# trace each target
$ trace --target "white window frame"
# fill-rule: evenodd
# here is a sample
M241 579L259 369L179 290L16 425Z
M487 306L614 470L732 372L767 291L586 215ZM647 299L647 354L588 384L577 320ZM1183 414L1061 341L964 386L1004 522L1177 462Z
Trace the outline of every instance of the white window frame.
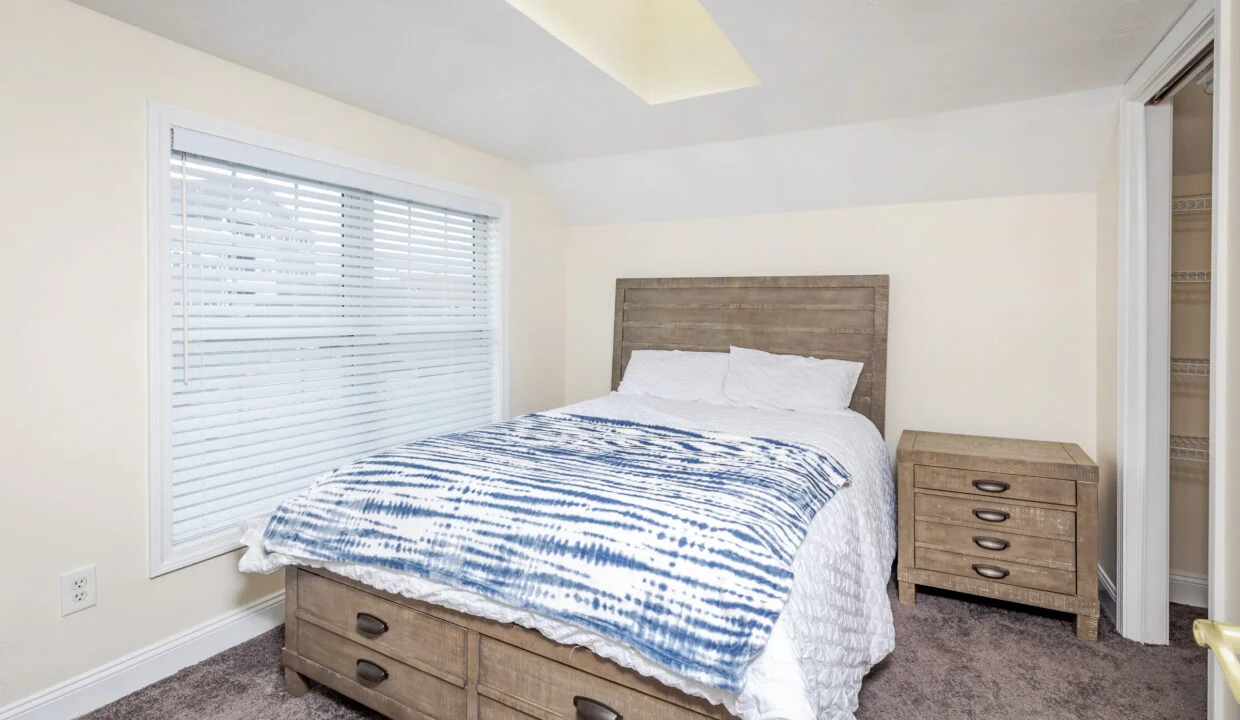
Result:
M483 212L496 218L500 267L498 372L496 379L496 421L509 417L509 236L510 200L501 194L435 177L157 103L148 104L148 255L149 328L148 347L149 467L149 577L155 577L240 548L239 538L209 537L174 545L172 541L172 522L170 422L167 411L171 403L170 326L172 302L168 261L171 251L171 228L168 218L172 216L171 149L173 128L182 128L254 146L256 159L273 152L282 154L282 160L305 161L308 179L351 186L425 203ZM336 177L315 177L328 168ZM418 197L405 197L412 188Z

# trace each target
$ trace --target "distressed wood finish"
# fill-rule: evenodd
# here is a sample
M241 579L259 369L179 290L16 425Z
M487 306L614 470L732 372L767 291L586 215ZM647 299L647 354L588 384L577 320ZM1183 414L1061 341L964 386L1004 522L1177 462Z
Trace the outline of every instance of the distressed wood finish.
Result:
M1026 500L1061 505L1072 506L1076 504L1076 486L1074 481L953 468L923 466L915 468L915 485L920 488L962 493L999 500L1007 499ZM992 488L988 492L980 488Z
M405 706L434 718L466 718L467 699L465 685L447 682L389 656L348 640L310 622L299 622L296 629L300 655L305 658L363 687L390 698ZM364 679L359 670L359 662L369 662L387 672L389 677L379 682Z
M1075 444L981 436L960 435L917 431L915 435L916 464L921 465L1089 482L1097 483L1097 467L1084 451Z
M868 417L882 433L885 427L887 335L889 280L885 275L866 276L832 276L618 279L616 285L612 378L612 390L618 387L632 350L648 349L726 352L734 345L776 353L858 361L865 364L853 395L852 408Z
M569 720L576 717L573 697L583 695L598 700L625 717L641 718L645 717L669 720L700 720L702 716L694 711L610 682L600 677L562 665L534 653L483 635L481 642L481 664L477 680L479 692L488 698L533 716Z
M289 567L286 571L286 684L292 693L305 692L307 679L315 680L392 718L419 720L536 719L549 720L577 718L572 697L586 695L630 718L653 717L675 720L736 720L726 710L680 692L582 649L557 644L531 630L491 621L391 594L319 569ZM382 620L389 630L374 636L357 630L356 614L368 613ZM359 659L381 666L389 677L375 684L358 673Z
M1078 637L1096 640L1099 609L1097 594L1097 466L1080 447L1072 444L908 431L902 435L897 452L898 484L898 574L900 602L915 603L916 585L926 585L1076 614L1075 627ZM974 485L974 479L989 483L990 493ZM984 577L986 570L1002 577Z
M296 628L297 624L296 614L299 576L295 569L290 568L285 571L286 587L285 628ZM284 673L286 689L289 694L295 697L299 697L305 694L309 688L304 677L286 664ZM298 649L296 636L295 632L285 634L285 653L291 652L296 653Z
M966 577L978 577L998 583L1073 595L1076 590L1076 573L1071 570L1056 570L990 557L931 549L918 546L915 551L916 567ZM988 569L1007 573L1003 578L989 579L979 569Z
M363 644L446 681L464 686L467 673L467 628L373 595L357 593L347 586L310 573L305 573L300 578L298 592L298 611L300 615L344 638ZM389 629L381 634L373 635L359 630L357 618L360 612L384 619Z
M955 524L978 529L983 532L994 530L1069 540L1075 540L1075 513L1055 507L1015 501L998 502L990 498L949 494L936 491L917 491L914 497L914 513L917 518L948 524ZM980 514L993 512L1006 515L1006 519L993 521L981 519Z
M1077 545L1073 540L1063 540L1004 532L989 528L978 528L944 524L918 519L915 524L916 546L978 556L984 558L1012 561L1059 570L1075 570ZM989 540L998 540L1008 545L1000 551L987 549L982 543Z

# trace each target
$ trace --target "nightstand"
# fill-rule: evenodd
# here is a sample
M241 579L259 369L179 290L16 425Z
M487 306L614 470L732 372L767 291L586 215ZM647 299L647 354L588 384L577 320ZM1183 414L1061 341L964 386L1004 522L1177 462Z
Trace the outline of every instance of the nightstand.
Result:
M1097 563L1097 466L1081 448L1074 444L910 431L904 431L897 450L899 545L898 574L900 602L913 604L918 584L1041 607L1076 614L1075 629L1078 637L1096 640L1099 614Z

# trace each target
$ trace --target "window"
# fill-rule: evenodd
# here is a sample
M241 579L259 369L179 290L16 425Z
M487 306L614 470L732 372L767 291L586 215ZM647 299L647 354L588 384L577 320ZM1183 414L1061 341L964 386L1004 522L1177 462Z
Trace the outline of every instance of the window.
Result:
M482 425L503 416L499 206L170 123L165 134L162 206L153 216L155 244L152 267L154 337L153 375L154 480L152 573L158 574L238 547L240 521L267 513L320 475L361 456L416 439Z

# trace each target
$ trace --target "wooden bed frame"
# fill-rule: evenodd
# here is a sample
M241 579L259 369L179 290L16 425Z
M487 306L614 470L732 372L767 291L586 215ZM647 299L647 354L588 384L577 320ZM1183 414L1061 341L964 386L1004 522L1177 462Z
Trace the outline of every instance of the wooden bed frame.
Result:
M395 595L319 569L288 567L286 571L285 677L287 690L295 696L308 691L307 679L315 680L389 717L414 720L671 720L735 720L726 710L668 687L580 648L560 645L531 630L495 622ZM851 406L884 431L886 377L888 276L812 276L800 277L617 279L612 387L616 388L633 349L725 350L734 345L780 353L853 360L865 363Z

